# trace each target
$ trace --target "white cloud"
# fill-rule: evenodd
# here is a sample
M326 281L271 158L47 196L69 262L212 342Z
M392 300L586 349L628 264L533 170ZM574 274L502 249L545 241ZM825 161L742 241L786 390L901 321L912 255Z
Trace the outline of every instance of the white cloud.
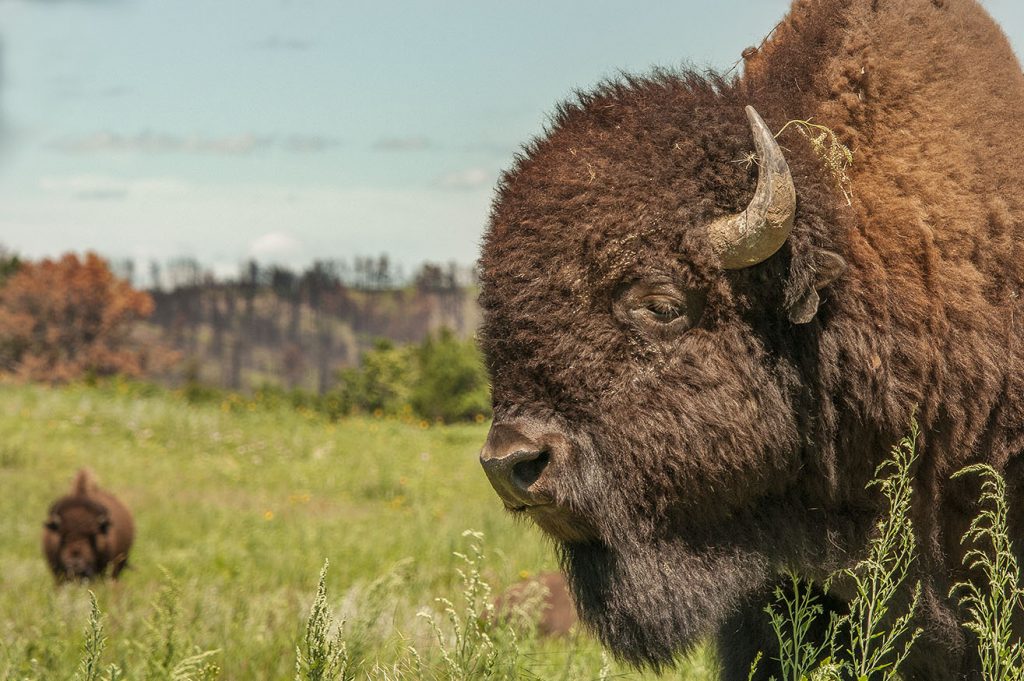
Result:
M285 150L298 153L320 152L339 146L340 142L337 138L319 135L292 135L282 142L282 146Z
M495 173L483 167L475 167L449 173L439 176L436 180L436 184L444 189L465 190L474 190L492 186L495 181Z
M183 181L173 178L141 178L123 179L91 174L69 176L45 177L39 181L39 188L46 192L60 194L81 200L121 200L129 197L142 198L164 197L185 193L189 186Z
M428 138L421 136L410 136L406 137L386 137L379 139L373 144L373 149L381 151L419 151L427 149L431 147L431 143Z
M306 39L277 35L271 35L252 44L252 48L260 50L277 51L288 51L295 52L306 51L313 47L313 43Z
M71 193L18 189L0 182L0 231L5 245L28 257L52 256L66 251L94 249L113 258L146 253L163 260L185 253L205 263L222 262L234 267L251 256L297 267L316 260L388 253L395 262L411 266L426 260L471 263L477 258L479 240L487 220L492 195L490 188L454 192L439 189L341 188L326 186L275 186L259 184L220 185L190 184L182 194L130 192L121 201L80 201Z
M309 134L294 134L281 137L248 132L235 135L220 136L186 135L148 131L132 135L104 132L64 137L53 142L48 146L61 152L80 155L106 153L166 154L172 153L241 156L274 149L297 153L323 152L341 143L335 138L323 135Z
M242 155L270 147L272 138L251 133L219 137L206 137L197 135L183 136L165 133L145 132L135 135L124 135L108 132L98 132L80 136L67 137L53 143L51 147L67 153L84 154L105 152L156 153L204 153L228 155Z
M263 234L251 241L248 248L248 255L258 260L276 262L290 262L299 255L302 249L301 243L293 236L285 232L277 231Z

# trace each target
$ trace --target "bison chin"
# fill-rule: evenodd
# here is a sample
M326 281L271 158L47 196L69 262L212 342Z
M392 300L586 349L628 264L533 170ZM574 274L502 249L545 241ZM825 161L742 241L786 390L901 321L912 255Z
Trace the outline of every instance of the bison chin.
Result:
M770 579L770 566L763 556L739 550L695 549L680 542L669 541L645 546L626 546L615 550L599 542L560 544L560 557L576 601L579 616L617 656L638 667L645 666L658 670L671 665L701 640L715 632L728 614Z

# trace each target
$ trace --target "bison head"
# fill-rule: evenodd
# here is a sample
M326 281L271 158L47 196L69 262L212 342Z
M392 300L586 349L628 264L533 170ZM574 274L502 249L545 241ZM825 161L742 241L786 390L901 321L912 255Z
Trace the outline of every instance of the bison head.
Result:
M759 115L745 103L737 87L692 76L667 75L610 84L561 108L545 138L532 143L500 183L481 257L482 342L493 386L494 422L480 457L489 480L510 512L532 519L556 541L583 617L618 654L636 663L664 664L712 629L739 600L764 583L777 559L764 545L764 528L786 500L801 465L797 374L775 342L782 327L811 319L805 304L795 319L782 282L791 263L791 249L782 249L796 217L796 191L785 156Z
M55 572L61 580L89 579L101 575L105 569L109 553L107 547L111 524L107 510L101 505L89 499L79 498L66 500L53 506L44 527L44 546Z

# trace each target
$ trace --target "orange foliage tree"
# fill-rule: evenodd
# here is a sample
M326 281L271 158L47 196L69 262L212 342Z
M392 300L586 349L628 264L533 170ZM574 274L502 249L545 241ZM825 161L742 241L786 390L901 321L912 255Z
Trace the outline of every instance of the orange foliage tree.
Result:
M146 367L146 352L132 346L130 336L133 323L148 316L153 311L153 302L148 294L136 290L126 281L115 277L104 260L94 253L88 253L82 258L70 253L57 260L46 259L39 262L24 262L0 287L0 372L26 379L56 382L71 380L85 376L101 376L115 374L140 375Z

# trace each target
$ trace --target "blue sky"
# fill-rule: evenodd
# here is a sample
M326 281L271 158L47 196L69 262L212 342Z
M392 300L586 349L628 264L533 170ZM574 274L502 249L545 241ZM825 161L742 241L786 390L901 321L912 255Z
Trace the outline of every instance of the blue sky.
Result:
M521 143L539 132L554 104L575 88L585 88L621 69L642 72L656 65L730 66L746 46L758 43L785 12L788 0L738 0L657 2L455 1L374 3L325 0L0 0L3 79L0 91L0 243L32 257L90 248L116 258L161 259L191 255L229 275L247 256L299 266L315 258L341 258L387 252L408 266L424 259L474 261L495 179ZM1020 52L1024 39L1024 8L1013 0L986 2Z

